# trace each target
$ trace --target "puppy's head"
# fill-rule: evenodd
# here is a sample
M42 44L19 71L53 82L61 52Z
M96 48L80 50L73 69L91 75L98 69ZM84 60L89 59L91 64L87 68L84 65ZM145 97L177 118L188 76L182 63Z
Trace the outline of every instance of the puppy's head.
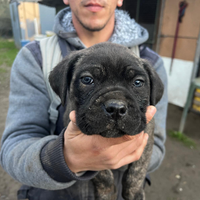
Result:
M94 134L98 134L107 137L119 137L126 134L130 135L134 135L145 129L146 125L146 120L145 113L148 105L154 105L159 101L162 96L163 90L163 85L159 77L150 65L145 61L136 56L127 48L120 45L109 43L100 43L89 48L72 53L54 68L49 77L50 83L53 89L60 98L63 105L67 104L64 120L66 126L69 121L69 111L76 110L76 121L78 126L82 132L89 135Z

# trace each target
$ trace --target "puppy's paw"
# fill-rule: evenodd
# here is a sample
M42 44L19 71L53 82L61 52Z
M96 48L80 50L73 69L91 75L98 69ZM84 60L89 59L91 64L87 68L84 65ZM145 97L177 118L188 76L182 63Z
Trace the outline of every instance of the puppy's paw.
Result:
M133 200L145 200L145 195L144 190L139 191L141 192L136 193Z
M123 195L124 200L145 200L145 194L143 189L142 189L139 191L138 192L134 191L134 188L130 188L128 189L124 189L123 192L122 197Z
M98 200L115 200L117 199L117 195L116 188L114 184L114 179L113 174L111 170L102 170L104 171L100 171L97 176L93 179L92 180L94 184L95 190L95 199Z

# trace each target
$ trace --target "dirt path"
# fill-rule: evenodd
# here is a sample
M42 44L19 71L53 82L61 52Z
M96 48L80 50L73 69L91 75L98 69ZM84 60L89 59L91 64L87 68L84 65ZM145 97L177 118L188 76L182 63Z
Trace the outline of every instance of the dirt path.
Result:
M185 134L196 142L197 146L197 149L194 149L184 146L183 143L177 141L169 137L168 138L166 144L166 155L162 165L156 172L152 173L151 177L153 183L151 187L146 187L147 200L200 200L200 115L190 111L187 118L187 122L185 128ZM182 113L182 109L178 107L170 104L168 109L167 128L169 130L178 130L181 117Z
M200 151L198 150L190 149L184 146L180 143L169 138L166 143L166 147L167 151L164 161L161 167L155 172L151 174L152 182L152 186L146 188L147 200L200 200L200 168L199 170L200 162Z
M176 141L172 138L168 137L166 144L166 155L163 163L161 167L155 172L151 174L152 183L151 187L146 186L146 192L147 200L200 200L200 149L190 149L189 147L185 147L182 143ZM0 108L1 112L0 117L0 138L3 131L8 107L9 83L9 75L10 69L5 67L4 73L0 72ZM16 192L20 185L6 174L0 166L0 200L16 200ZM192 138L197 142L198 146L200 146L200 115L191 112L188 116L188 119L185 130L185 133ZM173 105L169 105L167 127L170 130L178 130L180 119L183 110Z
M0 108L1 112L0 117L0 138L4 129L5 123L8 107L9 86L9 80L10 68L9 68L5 66L0 66L0 69L3 69L1 73L0 71ZM0 200L16 200L16 192L18 189L20 185L20 184L13 180L0 166Z

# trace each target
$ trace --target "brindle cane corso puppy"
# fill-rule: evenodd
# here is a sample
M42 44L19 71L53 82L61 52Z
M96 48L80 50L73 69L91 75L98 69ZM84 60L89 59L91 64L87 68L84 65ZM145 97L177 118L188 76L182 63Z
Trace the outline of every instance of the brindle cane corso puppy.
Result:
M153 142L154 121L152 120L147 125L145 115L146 109L148 105L155 105L161 99L163 91L163 85L160 79L154 70L146 61L139 58L135 55L127 48L120 45L109 43L101 43L83 50L73 52L57 65L51 73L49 78L51 86L55 92L60 98L63 105L67 104L64 116L64 125L67 126L69 122L69 114L71 110L76 110L76 122L81 131L88 135L97 134L109 138L114 138L126 135L135 135L139 133L143 130L149 134L149 140L143 154L139 160L128 165L124 173L122 181L123 188L122 195L125 200L145 200L143 188L143 184L152 152ZM114 178L111 170L104 170L99 172L97 176L92 180L95 188L95 195L97 200L116 200L117 192L114 185Z

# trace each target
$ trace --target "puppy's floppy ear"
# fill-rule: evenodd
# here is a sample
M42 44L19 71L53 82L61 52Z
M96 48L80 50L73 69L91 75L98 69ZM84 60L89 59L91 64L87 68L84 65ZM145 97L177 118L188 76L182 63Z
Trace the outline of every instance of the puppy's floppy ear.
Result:
M65 104L67 93L67 89L69 88L73 74L73 70L75 65L79 58L83 55L82 52L83 51L74 51L64 58L51 72L49 76L49 81L52 88L56 94L60 97L62 105L64 106Z
M143 66L147 73L148 73L150 82L150 105L154 105L155 106L159 101L162 97L164 90L164 86L160 78L154 69L147 61L143 60L142 59L143 63Z

